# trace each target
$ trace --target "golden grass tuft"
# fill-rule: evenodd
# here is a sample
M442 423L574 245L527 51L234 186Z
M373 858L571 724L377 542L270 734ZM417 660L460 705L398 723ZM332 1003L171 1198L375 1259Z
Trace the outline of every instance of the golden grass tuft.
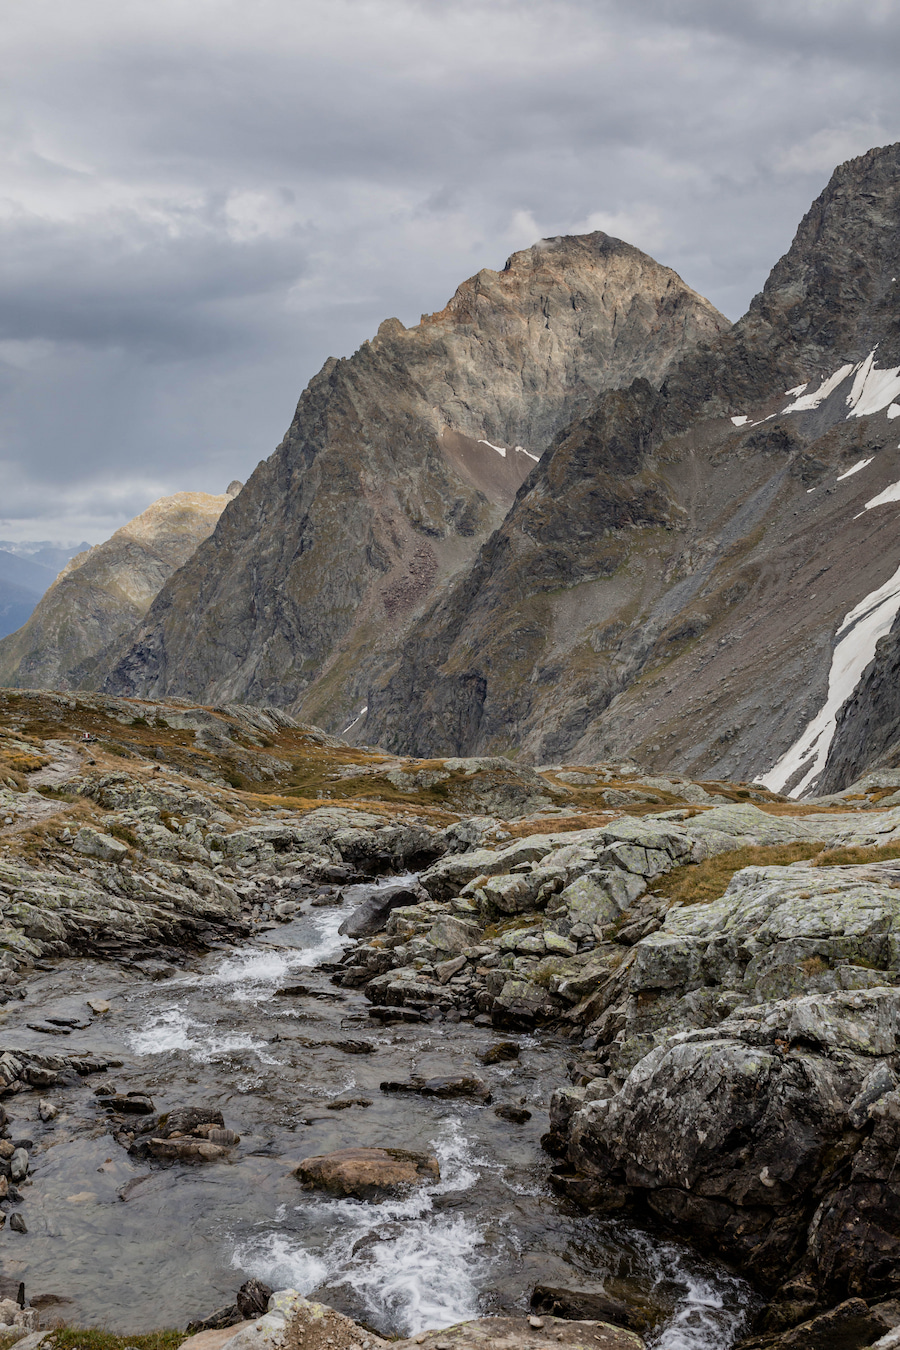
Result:
M860 865L868 863L889 861L900 858L900 843L885 844L887 845L865 847L861 846L834 848L823 851L816 859L816 866Z
M82 1328L63 1326L53 1331L44 1344L47 1350L125 1350L128 1346L136 1350L176 1350L187 1337L187 1332L170 1329L166 1329L138 1335L118 1335L101 1328Z
M819 844L797 844L770 846L750 846L716 855L698 863L676 868L654 882L654 891L663 896L672 904L679 903L685 905L705 903L718 899L725 891L735 873L746 867L783 865L815 858L820 852Z
M787 845L751 846L717 855L699 863L677 868L654 883L654 889L671 903L689 904L706 903L721 897L735 873L745 867L786 866L798 861L809 861L812 867L835 867L845 865L861 865L900 859L900 842L879 846L823 849L816 843L796 843Z

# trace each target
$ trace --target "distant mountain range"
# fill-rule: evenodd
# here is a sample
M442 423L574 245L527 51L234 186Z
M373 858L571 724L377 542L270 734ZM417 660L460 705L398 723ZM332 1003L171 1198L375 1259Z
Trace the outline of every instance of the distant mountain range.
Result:
M200 542L211 532L227 502L240 490L241 484L232 482L227 494L180 493L160 500L113 534L109 541L73 555L28 613L19 627L0 640L0 684L15 687L46 688L92 688L110 662L113 643L132 630L172 572L190 557ZM24 567L39 566L30 559L13 558Z
M349 360L329 360L303 393L287 436L195 549L169 572L143 614L86 659L59 642L55 668L9 663L9 639L0 644L0 678L83 683L118 694L270 702L353 738L420 756L502 753L533 761L593 761L629 753L653 769L766 783L794 795L839 788L872 766L900 764L900 626L900 146L889 146L839 166L745 316L733 327L675 274L629 245L601 234L545 240L465 282L445 309L408 330L393 318Z
M68 547L45 542L19 544L0 540L0 638L20 627L28 618L41 596L49 587L62 567L78 552L90 546L86 543Z

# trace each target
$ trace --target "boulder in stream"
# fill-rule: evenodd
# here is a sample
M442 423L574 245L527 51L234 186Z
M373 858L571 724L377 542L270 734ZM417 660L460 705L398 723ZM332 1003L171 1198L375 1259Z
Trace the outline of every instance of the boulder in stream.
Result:
M633 1302L627 1302L608 1293L602 1284L586 1283L579 1287L563 1287L537 1284L532 1293L530 1305L534 1313L571 1320L611 1319L616 1323L639 1332L651 1330L660 1319L659 1310Z
M393 908L420 903L428 897L421 887L406 880L398 880L382 885L364 884L347 887L343 893L344 900L354 905L353 911L339 928L340 935L355 938L368 937L380 932Z
M152 1114L155 1108L152 1100L146 1093L135 1091L122 1094L117 1094L103 1097L103 1105L109 1109L120 1113L141 1115Z
M147 1151L154 1157L165 1160L193 1163L219 1161L227 1156L227 1148L204 1139L179 1137L165 1139L151 1138L147 1144Z
M333 1195L375 1202L402 1194L414 1187L440 1181L438 1160L433 1155L392 1148L347 1148L323 1155L314 1156L301 1161L293 1173L305 1188L321 1190Z

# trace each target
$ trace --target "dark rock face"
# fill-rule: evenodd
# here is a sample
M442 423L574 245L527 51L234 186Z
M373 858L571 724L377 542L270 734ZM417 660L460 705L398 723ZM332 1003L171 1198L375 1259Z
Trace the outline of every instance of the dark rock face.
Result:
M889 1325L875 1309L871 1311L863 1299L854 1298L781 1334L756 1337L741 1342L736 1350L817 1350L826 1347L830 1350L860 1350L878 1343Z
M672 272L625 243L599 234L548 240L513 256L502 273L484 270L461 286L447 308L408 331L394 318L349 360L329 360L303 393L287 438L228 507L215 534L164 588L107 681L106 689L153 694L168 690L216 701L249 700L300 708L319 724L340 729L356 715L370 675L392 652L411 621L446 578L470 558L501 520L519 486L556 432L602 391L641 377L658 385L677 356L728 328L727 321Z
M383 928L387 917L393 909L403 905L418 903L424 896L424 892L404 881L398 881L379 886L365 884L347 888L344 893L344 900L355 905L353 912L338 929L341 935L356 938L371 936Z
M477 559L412 627L391 670L372 679L362 736L413 754L518 752L538 763L566 757L586 763L630 753L657 768L741 780L768 773L825 702L832 648L845 615L889 580L900 560L892 507L868 510L865 504L900 477L900 462L889 397L859 402L873 348L879 371L900 361L895 279L900 273L900 145L842 164L801 223L794 241L741 321L711 345L688 353L656 392L643 382L600 397L592 410L560 432ZM829 377L836 377L818 398L812 394ZM883 695L885 726L894 717Z
M889 1293L900 1281L900 1252L893 1215L900 1198L894 1183L893 1161L900 1145L900 1097L892 1065L896 1042L892 1029L898 995L895 988L884 988L787 1000L739 1010L717 1027L675 1034L665 1039L636 1065L619 1091L582 1106L569 1120L569 1159L599 1194L617 1194L621 1204L641 1200L653 1213L737 1262L762 1288L778 1289L788 1280L806 1280L823 1296Z
M900 763L900 622L895 621L891 632L878 642L874 659L866 669L858 686L839 712L835 736L818 789L823 793L835 792L845 788L868 769L897 767Z

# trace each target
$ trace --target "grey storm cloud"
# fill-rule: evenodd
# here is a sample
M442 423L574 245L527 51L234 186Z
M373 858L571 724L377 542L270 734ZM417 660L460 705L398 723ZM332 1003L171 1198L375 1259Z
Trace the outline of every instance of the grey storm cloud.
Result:
M601 228L627 239L667 263L733 318L743 312L837 162L900 137L900 100L894 68L900 24L895 0L781 0L641 0L259 0L251 6L232 0L33 0L5 13L0 108L0 536L99 539L160 494L185 488L221 490L232 477L244 478L280 439L302 387L328 355L348 355L392 313L408 323L443 305L462 278L545 235Z

